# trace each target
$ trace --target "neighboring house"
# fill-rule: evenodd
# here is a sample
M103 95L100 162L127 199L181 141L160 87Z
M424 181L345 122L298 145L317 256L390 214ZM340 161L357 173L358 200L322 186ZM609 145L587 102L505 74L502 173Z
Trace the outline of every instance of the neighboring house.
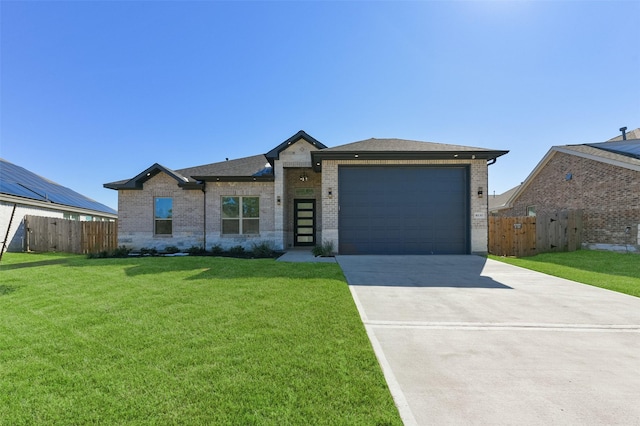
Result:
M380 253L487 253L488 230L486 193L488 166L506 151L396 139L371 139L329 148L301 130L265 154L178 170L155 164L130 179L104 184L106 188L118 190L119 243L134 249L173 246L185 249L194 246L209 248L214 245L229 248L240 245L247 248L256 243L268 242L279 250L328 242L341 254Z
M24 239L25 233L24 218L27 215L88 221L117 220L117 212L109 207L86 197L66 187L60 185L12 163L0 158L0 238L4 242L6 236L6 250L11 251L22 251L24 247ZM11 220L11 229L8 228Z
M507 203L515 192L519 189L519 185L503 193L498 195L494 194L489 196L488 203L489 215L499 215L499 211L505 209L509 208Z
M508 192L508 199L502 204L490 202L490 213L502 216L523 216L557 212L561 210L583 210L583 228L582 243L585 248L632 251L640 251L640 128L626 133L624 141L621 135L606 142L573 145L553 146L522 184Z

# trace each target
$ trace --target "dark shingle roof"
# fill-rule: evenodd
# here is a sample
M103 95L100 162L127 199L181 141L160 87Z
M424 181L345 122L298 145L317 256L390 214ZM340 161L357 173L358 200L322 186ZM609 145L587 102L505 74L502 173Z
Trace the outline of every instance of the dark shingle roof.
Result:
M360 151L365 152L436 152L453 151L457 152L462 151L494 151L489 149L429 142L391 138L387 139L370 138L370 139L350 143L323 150L323 152Z
M601 143L585 144L588 146L630 157L640 159L640 139L636 139L634 140L628 140L610 141Z
M59 184L38 175L22 167L16 165L0 158L0 193L51 204L94 211L111 215L118 214L115 210Z
M520 187L519 185L501 194L495 195L490 195L488 198L488 207L489 211L494 211L509 207L506 205L509 200L516 192Z
M265 168L269 169L271 168L265 155L259 155L198 166L176 170L180 174L191 177L196 176L221 176L230 177L263 175L265 172Z
M482 159L493 160L502 155L508 153L508 151L486 149L466 146L398 139L378 139L373 138L351 143L331 148L311 152L314 169L320 170L322 161L332 159L351 159L356 158L360 160L383 160L394 159L398 160L419 159Z

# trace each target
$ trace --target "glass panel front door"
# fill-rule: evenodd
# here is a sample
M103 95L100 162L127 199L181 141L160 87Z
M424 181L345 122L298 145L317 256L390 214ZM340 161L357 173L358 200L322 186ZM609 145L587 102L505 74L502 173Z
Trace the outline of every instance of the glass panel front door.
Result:
M315 220L315 200L308 200L296 199L294 202L294 246L311 246L315 244Z

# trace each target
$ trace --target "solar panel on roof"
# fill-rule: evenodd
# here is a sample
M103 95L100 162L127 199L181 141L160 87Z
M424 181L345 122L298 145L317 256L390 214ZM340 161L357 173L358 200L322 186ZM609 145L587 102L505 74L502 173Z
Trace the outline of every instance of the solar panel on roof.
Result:
M3 159L0 159L0 193L26 198L39 201L49 201L56 204L114 214L118 212L100 203L82 195L70 189L35 174L21 167L11 163Z
M624 141L619 141L589 144L589 146L605 150L611 152L635 158L640 159L640 140L626 140Z

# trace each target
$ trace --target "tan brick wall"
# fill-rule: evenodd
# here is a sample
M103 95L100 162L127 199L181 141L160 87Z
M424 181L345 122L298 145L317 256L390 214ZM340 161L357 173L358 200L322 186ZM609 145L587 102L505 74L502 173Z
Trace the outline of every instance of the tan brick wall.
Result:
M203 209L202 192L198 190L184 190L178 187L177 181L164 173L159 173L145 182L143 190L120 190L118 196L118 240L119 244L135 249L146 247L161 250L168 246L176 246L182 249L186 249L194 245L201 245L203 240L203 228L202 213ZM173 201L173 234L169 236L162 235L154 236L154 201L155 197L171 197Z
M555 152L548 162L532 180L515 202L512 209L501 211L500 216L516 216L527 215L527 206L535 206L537 214L547 213L565 209L583 209L583 244L594 244L617 245L636 244L638 240L638 226L640 222L640 172L631 170L597 161L560 152ZM565 179L568 173L573 174L570 180ZM624 232L628 226L629 233Z
M277 241L275 229L274 182L208 182L206 186L207 210L207 249L216 244L226 249L240 245L249 250L253 244L268 241L273 242ZM222 196L255 196L260 197L260 235L223 235L221 231L222 227L221 208L221 200ZM280 249L282 247L274 247Z
M471 253L487 254L488 246L487 191L488 173L486 160L344 160L325 160L323 164L322 177L322 241L332 241L336 249L339 243L338 226L339 209L338 176L338 166L343 165L470 165L470 198L469 202L471 219L470 233ZM482 188L483 195L480 199L477 194L479 188Z

